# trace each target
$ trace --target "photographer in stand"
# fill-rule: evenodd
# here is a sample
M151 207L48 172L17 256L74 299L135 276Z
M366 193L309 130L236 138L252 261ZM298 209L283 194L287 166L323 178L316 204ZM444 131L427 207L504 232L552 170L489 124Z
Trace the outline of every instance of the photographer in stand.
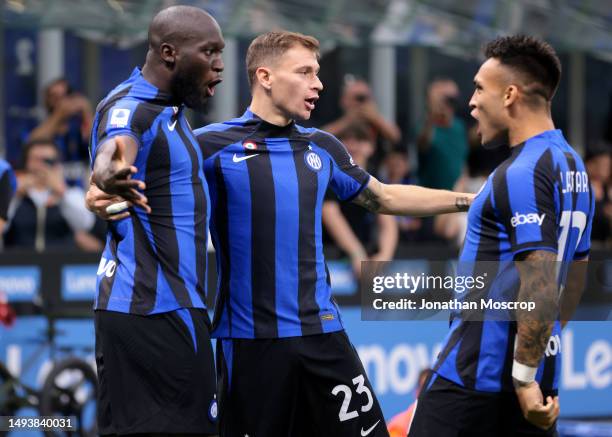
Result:
M418 131L416 142L419 152L419 181L421 185L432 188L452 190L465 165L468 153L468 147L467 134L464 122L455 115L459 94L458 86L452 79L441 78L433 81L429 86L427 115L424 123Z
M28 142L42 141L51 139L60 149L64 175L68 185L82 187L86 185L89 159L88 148L93 119L93 113L91 105L87 98L72 88L66 79L60 78L47 85L44 91L44 104L48 115L28 136Z
M339 118L321 128L337 137L352 126L359 125L366 127L370 141L377 147L370 161L370 170L376 172L377 167L382 161L387 151L400 142L401 138L401 132L398 126L393 122L385 119L379 110L374 100L371 89L367 82L361 79L356 79L351 75L347 75L344 81L344 85L339 104L344 114Z
M23 151L23 170L17 173L17 189L9 207L7 228L4 240L5 249L33 249L40 252L50 248L66 249L75 247L89 251L101 250L101 243L88 232L94 227L95 216L85 208L84 193L80 187L71 187L66 184L58 146L50 140L40 140L26 144Z

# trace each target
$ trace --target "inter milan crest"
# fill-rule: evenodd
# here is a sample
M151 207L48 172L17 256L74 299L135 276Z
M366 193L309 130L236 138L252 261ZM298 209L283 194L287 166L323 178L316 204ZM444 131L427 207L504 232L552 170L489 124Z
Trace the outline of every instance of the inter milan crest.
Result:
M257 148L256 142L248 140L243 143L243 147L248 150L256 150Z
M316 152L312 151L308 151L304 156L304 158L305 162L310 169L316 172L318 172L322 167L322 161L320 157Z

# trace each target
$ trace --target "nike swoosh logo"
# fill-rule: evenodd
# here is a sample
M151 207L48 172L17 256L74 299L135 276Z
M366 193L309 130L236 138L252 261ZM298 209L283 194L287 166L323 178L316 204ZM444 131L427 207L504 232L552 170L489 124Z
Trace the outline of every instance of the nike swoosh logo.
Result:
M167 125L167 126L170 131L174 131L177 121L177 119L176 121L175 119L173 123L168 122Z
M254 154L248 155L241 157L239 157L235 154L234 154L232 159L234 163L238 163L246 160L259 155L260 154Z
M364 431L362 427L361 432L361 436L364 437L365 437L371 433L376 427L380 422L380 420L378 420L373 426L368 429L369 430Z

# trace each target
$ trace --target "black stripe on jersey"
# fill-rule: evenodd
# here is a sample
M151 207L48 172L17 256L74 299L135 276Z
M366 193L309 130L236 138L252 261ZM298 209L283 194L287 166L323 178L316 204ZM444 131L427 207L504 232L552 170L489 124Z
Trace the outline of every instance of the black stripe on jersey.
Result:
M566 157L569 169L569 171L573 172L573 174L576 174L577 170L577 166L574 157L571 153L564 153L565 157ZM576 207L578 199L578 194L577 190L572 190L572 204L568 210L571 209L572 211L576 209Z
M273 338L278 336L278 329L276 307L276 276L275 271L276 225L275 220L271 222L265 221L268 216L276 217L276 210L274 182L270 157L265 143L257 143L260 158L245 161L248 169L251 197L251 239L252 296L254 332L255 338ZM258 213L257 208L265 209L271 212L264 214Z
M444 348L439 354L436 364L433 369L434 372L437 372L442 364L447 360L448 356L452 350L465 334L466 327L467 323L462 321L456 329L454 330Z
M481 225L480 238L479 240L475 257L476 261L485 261L489 262L494 259L496 259L500 249L499 245L500 241L499 235L500 233L497 223L499 220L498 214L495 212L491 198L491 194L489 194L484 202L480 217Z
M215 307L215 314L213 322L213 329L217 328L224 308L227 311L228 321L231 337L232 326L231 321L230 288L230 260L228 219L228 208L227 191L221 165L221 159L219 155L214 159L216 195L216 207L212 210L211 219L211 228L215 227L218 238L217 257L219 261L218 269L219 271L219 287L217 301Z
M96 113L107 112L107 109L111 106L118 100L128 95L133 87L133 83L125 88L110 96L108 98L101 101L96 108Z
M555 213L554 194L554 182L556 178L553 172L552 150L548 149L540 156L535 166L534 173L534 186L536 206L538 212ZM541 228L541 240L545 242L557 242L556 216L553 220L544 220Z
M8 216L8 210L10 202L13 192L10 180L10 170L6 170L0 178L0 219L7 220Z
M552 390L553 388L556 371L556 355L552 355L548 356L544 355L544 364L541 381L540 385L543 390ZM548 348L550 340L546 344L546 348Z
M511 247L516 246L516 237L515 233L511 231L512 227L510 222L512 214L511 209L507 181L507 169L516 159L520 155L520 151L518 148L516 151L512 151L512 155L497 168L493 177L493 192L496 208L499 211L505 211L507 214L498 215L498 220L504 227L509 237ZM524 142L523 144L515 147L522 149L524 146Z
M480 353L480 348L483 331L484 322L480 321L466 321L462 322L465 326L463 335L456 358L456 364L459 375L465 387L471 389L475 389L476 378Z
M135 267L132 300L130 306L130 313L144 315L149 313L153 310L156 301L157 287L158 265L153 249L148 239L147 234L137 214L132 211L131 218L133 230Z
M326 150L334 160L338 166L342 167L351 165L349 155L340 141L330 134L322 131L315 131L311 136L311 140L316 144Z
M559 200L560 210L561 211L565 210L565 199L563 193L563 185L561 175L561 170L559 165L558 164L554 170L555 178L554 180L556 184L557 194Z
M191 178L194 201L194 207L195 257L197 280L196 290L205 305L206 303L206 293L205 288L206 284L207 248L207 226L206 219L208 212L208 207L205 194L205 189L199 176L199 172L201 168L197 152L195 149L191 140L191 132L189 135L185 132L181 123L177 123L176 129L186 147L189 154L192 166Z
M222 131L208 131L200 134L196 137L202 152L203 160L207 159L227 146L234 143L243 141L250 138L248 137L253 134L257 126L256 122L247 128L248 125L232 127Z
M100 282L98 293L99 298L98 301L98 308L102 310L106 310L107 309L111 293L115 278L115 273L110 277L105 275ZM117 239L118 235L109 226L110 240L109 246L112 256L114 262L117 263ZM116 266L115 271L116 273Z
M148 216L151 231L157 251L157 257L164 272L167 281L180 307L192 307L192 302L179 270L179 247L173 217L172 197L170 176L171 172L171 158L168 140L159 122L155 138L152 142L147 160L145 179L146 188L145 193L153 213ZM144 241L149 241L146 237Z
M104 111L106 112L101 113L101 117L98 121L98 125L95 127L96 131L96 136L95 140L97 147L96 153L98 153L100 149L100 145L105 141L105 128L108 121L109 115L109 111ZM93 140L90 146L90 157L93 161L95 157L92 152L93 152L91 145L93 145ZM93 131L92 134L93 136Z
M593 217L595 213L595 208L593 196L594 195L590 179L588 180L589 186L588 192L589 196L588 210L587 219L587 229L588 227L588 223L592 223ZM586 257L589 253L589 249L585 250L587 251L577 252L577 250L574 254L574 259L582 259ZM586 227L585 230L586 233Z
M501 376L501 387L503 391L510 391L514 390L514 387L512 379L512 368L514 359L515 339L517 332L517 321L510 321L508 326L507 343L504 360L504 364Z
M260 120L257 126L257 137L261 139L270 138L291 138L295 139L299 138L303 138L306 143L308 143L307 138L300 133L297 129L294 122L289 123L288 125L282 126L275 125L268 122L264 120Z
M299 203L298 264L298 313L301 323L302 335L308 335L319 334L323 332L321 321L319 317L319 309L316 300L317 270L314 262L317 256L316 250L315 231L316 220L315 213L317 204L318 182L318 173L308 169L304 163L304 154L306 150L302 141L291 141L298 183Z

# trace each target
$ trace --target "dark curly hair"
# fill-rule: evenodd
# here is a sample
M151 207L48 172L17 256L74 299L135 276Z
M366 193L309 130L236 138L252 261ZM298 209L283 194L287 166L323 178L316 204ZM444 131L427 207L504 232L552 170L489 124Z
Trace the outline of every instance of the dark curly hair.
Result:
M484 46L485 58L495 58L503 65L507 66L523 75L525 82L527 93L542 96L548 101L552 99L558 87L561 76L561 63L553 47L546 42L535 37L522 35L498 37Z

